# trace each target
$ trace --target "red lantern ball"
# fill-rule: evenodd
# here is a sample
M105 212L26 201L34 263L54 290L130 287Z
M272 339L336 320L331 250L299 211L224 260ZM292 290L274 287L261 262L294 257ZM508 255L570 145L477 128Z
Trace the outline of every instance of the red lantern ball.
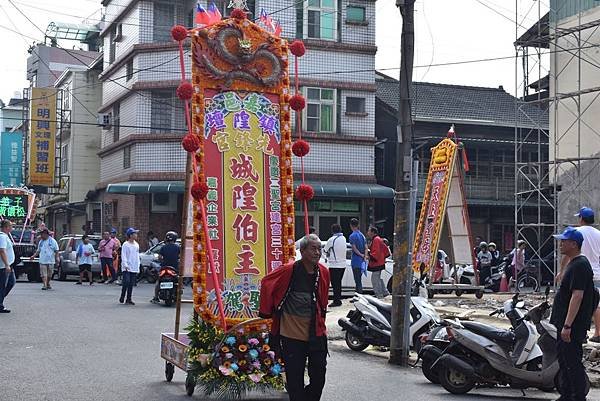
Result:
M310 151L310 147L309 143L303 140L298 140L293 143L292 148L292 152L298 157L302 157L306 156L309 152Z
M306 102L303 96L299 94L295 94L290 98L289 103L290 107L294 110L296 111L300 111L304 109L306 105Z
M306 50L304 43L300 40L294 40L289 46L289 48L292 54L297 57L301 57L305 54Z
M182 41L187 38L188 32L187 28L181 25L175 25L171 30L171 34L174 40L178 41Z
M204 182L197 182L192 185L191 192L191 194L196 201L200 201L206 198L209 189L206 183Z
M182 143L182 147L188 152L193 153L197 151L200 147L200 142L199 138L195 135L191 134L188 134L183 138Z
M307 201L311 200L314 196L314 191L313 187L307 184L300 184L296 189L295 194L297 199L301 201Z
M232 18L239 19L244 19L247 17L246 12L245 13L242 9L236 8L230 14Z
M193 85L189 82L186 81L181 83L178 87L176 91L178 97L182 100L190 100L192 97L194 90Z

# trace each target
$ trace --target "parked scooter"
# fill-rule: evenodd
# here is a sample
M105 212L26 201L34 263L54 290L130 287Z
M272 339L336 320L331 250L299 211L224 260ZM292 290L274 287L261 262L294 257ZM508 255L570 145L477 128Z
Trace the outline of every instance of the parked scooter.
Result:
M439 379L438 372L431 367L433 365L450 343L447 327L453 327L464 328L480 335L488 336L492 335L495 341L501 344L513 341L513 332L482 323L469 321L451 320L443 319L441 324L433 328L425 340L418 358L422 360L421 366L424 376L432 383L439 384ZM513 330L517 328L521 321L526 315L526 311L524 308L524 302L519 300L517 295L510 300L506 300L502 307L497 309L489 315L492 316L501 314L507 316L511 324Z
M356 293L352 301L356 309L349 311L347 318L340 318L337 323L346 331L345 340L349 348L355 351L362 351L370 345L389 347L391 334L391 315L392 305L371 296ZM410 346L418 352L423 342L420 337L427 334L432 326L440 323L439 315L427 300L426 291L423 284L424 276L422 273L420 280L415 280L411 302L410 315L411 319L410 328ZM418 294L421 288L421 295Z
M170 306L176 302L177 293L178 287L178 275L176 270L172 267L168 266L165 266L161 268L158 279L159 281L159 291L158 296L159 300L164 301L166 306Z
M478 334L463 327L446 327L450 343L433 365L431 369L439 369L439 381L448 392L455 394L465 394L476 385L508 385L513 388L522 389L533 387L549 392L555 387L559 368L556 349L557 330L546 320L551 304L546 300L529 311L519 323L510 342L505 338L496 338L494 333ZM546 291L546 299L549 292L549 287Z

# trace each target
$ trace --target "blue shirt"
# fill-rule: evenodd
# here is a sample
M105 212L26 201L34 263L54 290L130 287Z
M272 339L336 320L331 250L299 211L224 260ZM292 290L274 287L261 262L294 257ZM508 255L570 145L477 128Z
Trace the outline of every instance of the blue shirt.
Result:
M366 246L366 239L364 235L359 231L354 231L349 238L349 243L357 248L360 253L364 255ZM355 253L353 249L351 260L351 266L354 268L360 268L364 260L364 257Z
M93 262L93 257L91 256L95 254L95 251L92 244L90 243L87 244L81 243L77 251L77 255L79 258L79 265L89 264L90 266ZM90 253L86 257L85 253Z
M52 237L50 237L46 240L42 240L38 243L39 259L39 264L46 264L51 265L55 264L56 260L55 252L59 250L56 240Z

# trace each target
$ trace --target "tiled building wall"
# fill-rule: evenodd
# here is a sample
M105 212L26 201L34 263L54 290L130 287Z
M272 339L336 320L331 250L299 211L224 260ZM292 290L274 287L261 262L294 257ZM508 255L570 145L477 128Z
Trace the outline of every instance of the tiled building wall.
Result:
M167 142L163 143L140 143L135 146L135 156L132 151L132 159L136 159L134 170L141 173L150 172L181 172L185 171L186 153L179 142Z
M352 175L365 176L374 176L374 147L370 144L344 144L310 141L310 153L304 159L304 167L306 173L322 174L336 174L348 176ZM300 172L300 159L293 156L293 168L295 172Z
M120 176L120 175L131 172L135 162L136 161L132 160L131 168L127 169L123 169L123 161L124 153L123 149L119 149L112 153L102 156L101 160L100 171L100 181L104 182L114 177ZM132 156L134 151L135 145L132 151Z
M375 84L375 55L356 53L351 53L312 49L309 49L303 57L299 59L299 75L300 79L306 79L336 81ZM293 80L293 68L290 72Z
M374 137L375 135L375 96L374 92L369 92L345 90L341 90L341 106L340 121L337 122L341 125L341 134L345 134L361 136ZM365 110L366 116L350 115L347 114L347 98L350 97L365 98Z
M376 39L375 27L376 1L354 1L344 1L342 6L341 19L342 33L341 38L344 43L364 44L375 45ZM354 5L362 7L365 7L365 14L366 26L364 25L353 24L346 22L346 9L348 5Z

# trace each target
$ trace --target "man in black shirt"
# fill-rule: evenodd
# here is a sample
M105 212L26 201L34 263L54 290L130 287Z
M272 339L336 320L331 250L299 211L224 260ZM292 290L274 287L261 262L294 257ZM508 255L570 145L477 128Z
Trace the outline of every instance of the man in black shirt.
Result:
M165 244L161 248L159 252L159 256L161 265L161 270L168 267L173 268L177 273L178 269L180 250L180 246L176 242L178 235L174 231L169 231L165 237ZM157 304L161 302L158 296L160 288L160 278L156 281L155 290L155 297L149 302Z
M591 266L586 257L580 254L581 247L584 240L582 234L574 228L569 227L561 234L553 236L560 240L560 252L570 259L554 301L551 319L551 323L555 325L560 335L557 341L557 347L559 366L559 389L561 401L581 401L586 399L587 377L582 362L583 353L582 344L586 337L593 311L593 274Z

